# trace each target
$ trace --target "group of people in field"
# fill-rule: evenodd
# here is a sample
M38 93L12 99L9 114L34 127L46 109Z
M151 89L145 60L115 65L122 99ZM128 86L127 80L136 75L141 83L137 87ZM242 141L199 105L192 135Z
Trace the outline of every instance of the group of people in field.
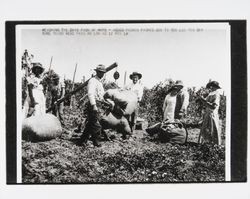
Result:
M63 117L63 104L59 104L55 106L52 106L58 99L62 98L65 94L65 86L64 81L60 81L60 77L56 73L52 74L49 73L47 74L44 73L45 69L40 62L33 63L29 61L27 52L25 52L22 64L23 78L22 84L23 82L27 87L26 95L23 105L22 111L22 115L23 119L28 118L26 117L41 115L46 114L46 95L51 95L51 100L50 104L51 104L52 108L51 112L60 119L61 124L64 124ZM49 78L50 84L46 89L46 92L43 84L44 78Z
M87 122L83 133L78 142L79 143L85 143L91 136L94 146L100 146L100 137L102 129L100 122L98 101L103 101L104 92L105 93L102 80L106 71L105 65L98 65L94 70L96 71L96 75L89 80L87 87L88 100L87 107ZM218 82L214 81L210 81L206 86L209 91L209 95L205 98L200 97L201 101L206 108L203 117L202 125L200 131L199 143L204 143L209 142L221 145L221 137L219 123L219 117L218 112L220 100L220 96L219 92L220 87ZM26 77L28 88L28 94L25 100L23 108L24 117L33 116L46 113L45 101L46 101L42 85L41 83L44 77L44 67L39 63L33 63L30 72ZM189 102L189 95L181 80L177 80L168 91L163 103L162 107L163 121L171 121L176 119L180 120L186 117L187 109ZM138 72L134 72L129 76L132 81L129 85L126 86L122 89L130 90L136 93L137 97L137 108L134 115L131 129L132 133L136 124L136 120L138 113L138 108L143 96L143 87L140 81L142 74ZM50 90L52 94L52 104L65 95L65 86L63 82L60 82L60 79L58 75L54 75L52 79L52 87ZM52 109L52 113L58 117L63 125L63 107L61 103Z

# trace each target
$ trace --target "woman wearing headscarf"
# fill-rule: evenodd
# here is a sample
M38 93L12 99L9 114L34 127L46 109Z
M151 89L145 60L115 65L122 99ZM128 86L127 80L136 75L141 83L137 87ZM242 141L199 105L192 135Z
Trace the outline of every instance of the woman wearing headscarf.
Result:
M203 121L200 133L199 139L199 143L212 143L220 145L221 143L221 131L219 125L219 117L218 113L220 101L220 95L219 91L220 87L218 82L214 81L210 81L206 86L207 89L209 89L209 93L207 97L205 99L201 97L200 98L206 108L203 117Z

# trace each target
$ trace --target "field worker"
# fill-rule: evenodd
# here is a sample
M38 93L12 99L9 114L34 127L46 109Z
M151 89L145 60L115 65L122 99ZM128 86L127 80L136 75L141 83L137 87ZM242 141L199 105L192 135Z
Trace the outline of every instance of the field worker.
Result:
M28 87L28 94L25 101L24 105L25 113L25 117L28 117L32 115L41 115L46 113L45 101L45 97L43 91L43 87L41 83L42 81L42 74L44 71L44 67L39 63L33 63L32 65L31 72L32 72L30 76L27 77Z
M60 81L60 76L55 73L54 73L51 78L52 85L51 86L51 93L52 101L51 99L52 112L55 116L57 116L63 126L64 124L63 113L64 105L65 104L61 103L55 106L53 106L54 103L60 99L64 97L65 93L65 85L64 81Z
M139 105L141 101L143 94L143 87L141 83L138 81L142 78L142 74L138 72L133 72L129 77L132 81L132 83L126 86L125 89L128 90L134 91L137 95L138 102L138 106L134 113L131 116L130 122L131 126L131 127L132 132L135 128L136 122L138 115L138 111Z
M180 80L178 80L175 82L175 86L180 87L180 89L178 93L177 94L176 104L175 109L175 119L180 119L184 118L187 113L187 108L189 104L189 94L187 90L184 86L182 81Z
M181 80L177 80L173 86L170 89L168 93L165 98L163 105L163 121L170 120L178 119L182 119L185 115L187 110L187 107L189 103L189 95L188 93L184 88L183 82Z
M88 97L89 101L87 107L87 121L86 126L82 135L78 143L79 144L86 142L89 137L89 134L92 138L92 139L94 146L100 147L101 145L99 142L100 137L102 128L99 119L99 115L98 106L99 102L103 101L104 90L103 85L101 81L106 71L105 66L103 65L98 65L95 70L97 75L93 77L89 80L87 88Z
M220 94L219 90L220 88L219 83L215 81L210 81L206 86L206 87L209 91L208 95L205 99L201 97L200 98L202 102L205 106L206 107L205 112L203 116L203 121L200 133L199 139L199 143L204 143L208 142L220 145L221 143L221 133L219 125L219 117L218 113L220 102Z

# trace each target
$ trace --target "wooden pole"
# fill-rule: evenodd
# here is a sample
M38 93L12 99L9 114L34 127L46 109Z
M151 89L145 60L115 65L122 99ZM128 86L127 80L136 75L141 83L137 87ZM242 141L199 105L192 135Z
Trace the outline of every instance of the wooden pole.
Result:
M124 78L124 87L126 85L126 81L127 71L125 71Z
M47 109L46 113L50 112L54 106L55 106L61 103L67 99L74 94L78 92L84 88L86 85L87 87L88 81L92 78L90 78L87 80L80 86L74 90L65 95L65 96L57 101L54 105ZM106 73L118 66L116 62L114 63L108 67L106 69Z
M49 70L50 72L51 68L53 59L53 56L52 56L50 61Z
M73 82L72 80L73 84L72 89L71 88L72 92L74 90L74 86L75 78L77 67L77 62L76 64L73 77Z
M75 70L74 71L72 83L72 87L71 91L73 91L74 90L75 78L77 68L77 64L76 62ZM72 108L75 104L75 98L73 94L72 97L70 100L70 108Z
M51 70L53 58L53 56L51 56L50 65L49 64L48 75L49 79L51 79L51 76L50 78L51 74ZM48 88L49 90L48 86L45 91L45 97L48 98ZM51 82L51 81L50 80L50 82Z

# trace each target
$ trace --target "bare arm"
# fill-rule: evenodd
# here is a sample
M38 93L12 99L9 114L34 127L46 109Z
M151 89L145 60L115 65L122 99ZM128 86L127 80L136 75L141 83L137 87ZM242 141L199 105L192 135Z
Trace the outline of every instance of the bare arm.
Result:
M167 105L167 97L166 95L163 105L163 109L162 107L163 112L163 114L165 110Z
M33 86L34 88L33 84L28 84L28 91L31 102L30 106L33 107L35 106L35 102L33 94Z

